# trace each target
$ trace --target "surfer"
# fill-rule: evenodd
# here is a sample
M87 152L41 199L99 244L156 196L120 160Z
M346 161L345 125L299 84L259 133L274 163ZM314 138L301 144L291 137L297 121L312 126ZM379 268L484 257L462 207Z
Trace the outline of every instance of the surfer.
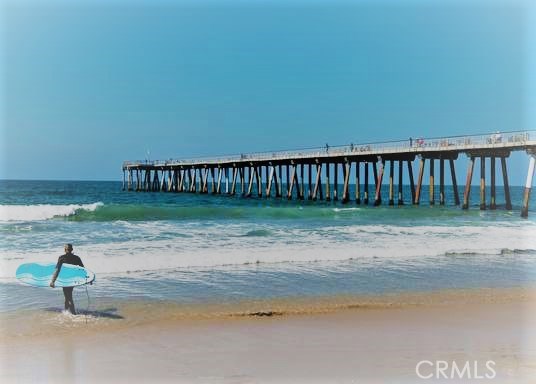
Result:
M50 287L54 288L56 280L60 271L62 264L68 264L77 265L83 267L84 266L80 258L72 253L73 249L72 244L65 244L64 248L65 254L59 257L56 267L56 269L51 281ZM65 310L69 310L74 316L76 314L73 297L73 291L74 287L63 287L63 291L65 299Z

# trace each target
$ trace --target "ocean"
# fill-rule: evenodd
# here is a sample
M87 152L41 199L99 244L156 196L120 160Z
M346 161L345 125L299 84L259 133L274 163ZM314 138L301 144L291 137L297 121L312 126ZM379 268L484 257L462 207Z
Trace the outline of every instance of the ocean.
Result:
M299 299L323 297L378 295L462 289L532 286L536 280L536 200L533 193L528 220L519 216L523 187L511 187L513 211L504 211L502 187L498 187L498 210L479 210L479 195L477 186L472 189L470 210L465 211L453 205L451 187L446 188L447 206L428 206L428 189L424 187L420 207L408 204L409 186L404 187L406 206L388 206L386 194L380 207L358 205L354 202L290 201L286 199L246 198L238 196L122 191L120 182L33 181L0 181L0 316L61 311L64 302L61 290L29 287L20 283L14 278L17 265L28 262L55 262L63 252L63 244L70 242L87 267L97 274L93 286L75 288L75 300L79 309L96 316L110 314L104 310L112 305L115 313L120 313L123 305L156 306L160 304L184 306Z

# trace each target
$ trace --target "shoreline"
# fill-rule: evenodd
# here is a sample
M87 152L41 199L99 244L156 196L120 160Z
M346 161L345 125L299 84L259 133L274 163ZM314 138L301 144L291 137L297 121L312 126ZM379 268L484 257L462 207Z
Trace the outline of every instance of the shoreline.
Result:
M2 379L6 381L30 382L34 377L44 377L51 382L89 381L112 382L194 382L205 383L222 382L239 383L262 382L381 382L395 379L399 382L416 382L415 366L420 360L469 361L482 365L489 360L494 360L498 382L533 382L536 377L536 331L532 325L536 319L536 291L532 288L510 288L506 289L483 289L390 296L367 301L347 298L316 300L316 306L302 304L295 312L284 312L290 303L280 302L248 304L247 309L283 310L282 314L265 316L241 310L222 312L202 317L200 313L171 317L152 317L132 323L127 317L137 313L134 308L124 308L125 319L105 324L70 324L66 332L53 332L43 335L4 338L2 342Z
M14 341L29 337L51 337L73 333L85 333L113 331L134 326L146 326L160 324L203 321L208 322L223 322L269 318L274 319L283 319L297 317L320 316L329 314L395 310L418 308L438 308L463 305L498 304L514 303L527 304L536 303L536 285L525 286L501 288L471 288L395 293L389 293L378 295L358 295L306 296L233 301L220 303L206 302L187 304L161 300L138 298L123 300L101 300L91 305L89 309L85 308L83 300L77 302L77 315L73 316L62 311L61 299L58 295L58 306L33 310L10 311L0 314L0 341Z

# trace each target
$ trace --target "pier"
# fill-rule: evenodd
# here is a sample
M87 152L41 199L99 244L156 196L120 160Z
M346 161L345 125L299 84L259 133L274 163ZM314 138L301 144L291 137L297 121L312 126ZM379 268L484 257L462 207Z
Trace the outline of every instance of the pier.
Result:
M353 201L357 204L387 205L421 204L423 200L422 189L426 162L429 169L429 188L428 205L446 205L445 187L446 167L451 178L454 204L468 210L475 163L480 164L480 210L496 209L496 164L500 163L504 192L504 206L508 211L512 209L507 169L507 159L513 151L525 151L528 157L528 168L521 210L521 217L527 217L536 159L536 131L511 131L476 135L433 138L410 138L403 140L317 147L308 149L251 153L207 158L127 161L123 163L123 190L134 191L240 195L246 198L252 196L275 198L340 201L343 205ZM463 194L460 198L455 169L455 161L463 154L469 159ZM388 202L382 202L382 190L384 178L388 180ZM403 182L409 182L411 196L403 196ZM355 178L355 195L350 197L351 178ZM486 163L490 166L489 186L486 181ZM490 187L490 201L486 201L486 189ZM439 187L439 200L436 202L436 183ZM439 169L439 183L436 178L436 164ZM405 166L409 180L403 180ZM415 179L414 169L415 165L418 169ZM338 179L342 175L342 189ZM370 184L370 170L373 177Z

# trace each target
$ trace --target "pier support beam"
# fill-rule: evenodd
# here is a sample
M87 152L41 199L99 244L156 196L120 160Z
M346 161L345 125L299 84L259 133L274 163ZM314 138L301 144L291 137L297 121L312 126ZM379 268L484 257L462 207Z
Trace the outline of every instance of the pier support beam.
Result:
M183 172L184 172L183 170L179 169L177 171L177 182L178 182L176 191L179 192L183 192L182 188L184 176Z
M429 201L430 205L434 205L435 203L435 170L434 172L435 159L431 158L433 159L430 159L430 166L429 164L430 172L429 193Z
M452 183L454 197L456 206L459 206L460 202L458 190L457 182L454 164L454 160L453 159L449 159L450 168Z
M442 158L438 161L440 161L440 191L439 200L440 205L445 205L445 193L444 174L444 159Z
M356 204L361 204L360 191L360 162L358 161L356 161L355 166L355 176L356 180L355 191L355 200Z
M268 173L268 167L266 167L267 171L267 177L266 181L267 185L266 190L266 196L268 199L271 195L272 179L273 181L274 172L275 168L272 166L270 167L269 176Z
M233 165L232 172L232 179L230 195L235 195L236 191L236 182L238 170L235 165L234 167Z
M317 172L316 177L315 184L312 196L312 200L315 201L317 200L317 195L320 190L320 194L321 192L321 179L322 163L316 165L316 167Z
M481 172L480 179L480 210L485 210L486 208L486 204L485 183L485 157L481 155L480 160L480 174Z
M143 191L149 191L151 186L151 171L149 170L145 170L145 174L143 184Z
M368 205L369 201L369 185L368 187L369 179L369 164L370 163L366 162L364 164L364 174L365 172L364 179L364 204L367 205Z
M302 200L304 199L304 192L305 194L304 187L305 183L304 174L304 170L305 164L301 163L303 164L300 164L300 174L299 193L299 199Z
M271 179L268 179L272 176L271 171L273 168L274 167L269 167L267 164L265 167L265 179L266 185L265 194L266 198L269 198L271 194L271 187L270 189L270 193L268 190L268 186L269 182L271 185ZM260 181L262 182L262 180ZM262 185L262 183L260 184Z
M281 196L281 172L282 168L280 164L279 167L279 173L278 173L276 168L274 165L274 178L275 196L276 198L280 198Z
M378 178L377 165L377 161L374 161L372 164L373 173L374 181L374 187L376 191L378 184Z
M506 210L512 210L512 206L509 186L507 168L506 163L506 159L505 157L501 157L501 164L503 179L504 190L505 200L505 206Z
M240 167L239 170L240 176L241 192L241 196L244 196L245 194L245 169L244 167Z
M349 181L351 170L351 163L347 161L343 166L344 172L343 171L344 177L344 181L342 199L342 203L348 203L349 199Z
M197 169L193 168L190 172L191 177L190 180L190 192L195 193L196 193L197 189Z
M151 191L158 191L159 185L159 180L158 171L156 168L154 171L153 183L152 184Z
M229 168L227 167L226 166L224 171L225 173L225 193L228 194L229 194Z
M167 187L167 191L170 192L174 190L175 190L175 181L174 174L172 174L172 170L170 168L168 171Z
M220 167L218 167L218 179L217 183L216 192L217 194L221 194L221 182L223 174L223 169Z
M464 193L462 209L467 209L469 208L469 204L471 185L474 166L474 158L475 157L471 156L469 162Z
M286 166L287 170L286 168L287 187L287 195L288 197L288 192L290 189L290 167L288 163Z
M211 184L211 193L214 194L216 193L216 179L215 172L216 172L214 167L212 167L210 168Z
M326 201L330 201L331 200L330 189L330 164L328 163L326 163L326 184L325 199Z
M276 192L276 196L277 198L281 198L282 196L282 187L283 179L282 166L281 163L278 167L278 171L280 172L276 172L276 178L275 182Z
M411 199L411 203L414 204L415 202L415 187L413 173L413 169L412 162L408 160L407 163L408 173L410 181Z
M490 199L490 209L495 211L496 207L496 192L495 167L496 169L495 161L495 157L491 155L490 160L490 190L491 194Z
M160 184L160 191L165 192L166 192L167 188L165 171L162 168L161 172L162 172Z
M292 169L292 175L290 178L290 183L287 196L288 200L291 200L295 181L296 177L297 179L296 172L296 165L294 165ZM299 195L299 192L298 193Z
M173 192L178 192L178 170L176 169L171 169L169 170L168 187L168 191Z
M521 213L521 217L526 218L528 217L529 204L533 178L535 170L536 156L533 154L530 155L527 177L524 192L522 208Z
M399 160L398 163L398 205L403 205L403 160Z
M308 166L308 200L312 200L312 164L309 163Z
M254 174L255 176L254 168L251 166L248 171L249 171L249 177L248 190L246 196L247 197L251 197L253 184L254 180Z
M207 168L203 168L205 169L200 169L200 176L201 184L200 193L208 193L208 180L209 172Z
M188 193L192 192L192 178L191 169L188 169L184 171L187 172L187 191Z
M339 165L338 163L334 163L334 174L333 193L333 200L336 201L338 200L338 181Z
M262 167L258 166L256 168L255 166L255 171L257 182L257 194L259 198L262 197Z
M419 171L417 183L417 187L415 192L415 196L414 203L416 205L420 204L420 198L422 186L422 182L424 173L425 159L421 157L419 165Z
M377 206L381 205L382 200L381 195L381 189L383 178L385 167L385 162L383 159L381 162L381 166L377 180L376 190L375 197L374 206Z
M389 200L388 204L391 206L394 205L394 161L390 159L389 163L390 167L389 180Z

